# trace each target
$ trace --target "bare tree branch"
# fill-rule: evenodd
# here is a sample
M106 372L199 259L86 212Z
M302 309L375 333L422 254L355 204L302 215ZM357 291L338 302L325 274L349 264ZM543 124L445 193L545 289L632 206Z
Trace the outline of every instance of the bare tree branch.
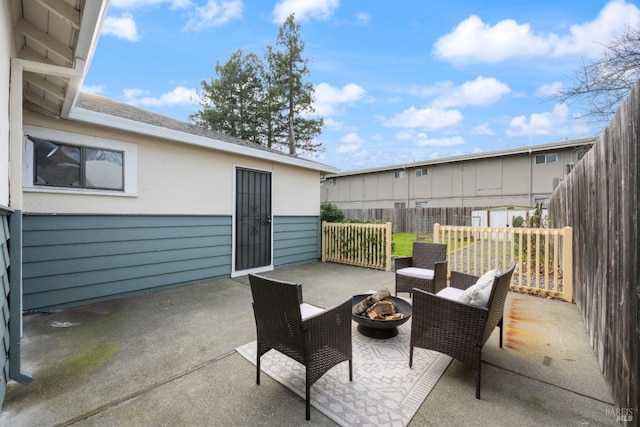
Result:
M573 88L564 88L552 98L564 103L584 102L583 115L595 121L608 121L613 115L620 104L628 95L632 88L640 78L640 30L632 27L627 27L625 33L611 41L608 45L604 45L605 51L602 57L589 63L583 62L581 68L573 74Z

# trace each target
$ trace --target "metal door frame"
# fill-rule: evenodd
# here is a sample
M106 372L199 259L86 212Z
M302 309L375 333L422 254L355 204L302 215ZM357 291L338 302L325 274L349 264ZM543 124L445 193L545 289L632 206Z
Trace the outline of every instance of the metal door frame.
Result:
M236 277L246 275L252 273L257 273L274 270L273 259L273 243L274 225L273 216L273 178L274 174L272 170L237 164L233 166L233 191L232 236L232 248L231 271L231 277ZM244 169L263 173L267 173L271 175L270 201L271 205L271 216L270 239L270 263L271 264L250 269L240 270L236 270L236 225L238 211L236 211L237 185L237 169Z

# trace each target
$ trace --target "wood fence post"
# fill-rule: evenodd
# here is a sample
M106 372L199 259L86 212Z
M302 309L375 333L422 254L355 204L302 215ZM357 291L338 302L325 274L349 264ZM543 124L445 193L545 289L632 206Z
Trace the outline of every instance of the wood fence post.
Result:
M386 250L385 271L391 271L392 244L392 222L387 222L385 227L386 235Z
M440 243L440 225L439 223L435 223L433 227L433 242L436 243Z
M572 228L567 226L563 228L564 232L563 243L562 265L563 271L563 299L569 302L573 302L573 235Z
M327 253L326 247L328 243L325 231L327 225L327 221L322 221L321 232L321 260L322 262L326 262L326 251Z

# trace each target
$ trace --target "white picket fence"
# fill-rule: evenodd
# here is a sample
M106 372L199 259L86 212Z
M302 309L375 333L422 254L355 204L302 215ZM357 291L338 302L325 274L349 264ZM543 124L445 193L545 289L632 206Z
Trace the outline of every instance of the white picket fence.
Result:
M511 290L559 298L571 302L573 298L573 234L571 226L560 229L533 228L450 226L435 224L433 237L434 243L446 243L448 247L448 265L449 271L453 270L476 275L480 275L491 269L505 269L512 260L518 264L512 279Z

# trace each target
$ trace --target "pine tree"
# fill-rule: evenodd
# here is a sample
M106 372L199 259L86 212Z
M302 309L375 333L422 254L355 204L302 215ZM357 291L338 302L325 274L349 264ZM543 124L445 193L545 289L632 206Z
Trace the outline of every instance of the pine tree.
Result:
M239 49L231 55L230 59L222 66L218 61L215 68L218 79L211 79L210 84L205 81L201 82L202 90L200 94L202 110L190 115L190 119L197 125L260 144L262 132L261 128L263 123L261 115L262 109L263 88L261 76L262 72L262 65L259 58L254 54L250 53L246 55Z
M308 117L316 111L313 106L314 96L314 88L312 84L305 80L310 74L307 65L309 61L302 56L305 44L301 38L300 27L295 21L295 17L292 13L286 19L279 31L276 44L282 50L276 51L271 51L271 57L269 62L274 64L274 81L286 103L285 109L286 124L288 131L286 137L286 143L290 154L295 154L299 150L309 152L316 152L322 149L321 143L315 141L315 137L320 134L323 124L323 120Z
M314 112L314 86L307 80L310 73L307 65L309 61L303 57L304 43L301 38L299 25L295 23L295 18L292 13L285 21L279 31L275 48L267 46L263 60L254 54L245 55L238 49L224 65L216 64L216 79L201 82L200 102L202 109L189 117L195 124L257 143L270 148L283 149L294 155L300 152L315 153L323 150L322 144L315 139L322 131L323 119L310 117Z

